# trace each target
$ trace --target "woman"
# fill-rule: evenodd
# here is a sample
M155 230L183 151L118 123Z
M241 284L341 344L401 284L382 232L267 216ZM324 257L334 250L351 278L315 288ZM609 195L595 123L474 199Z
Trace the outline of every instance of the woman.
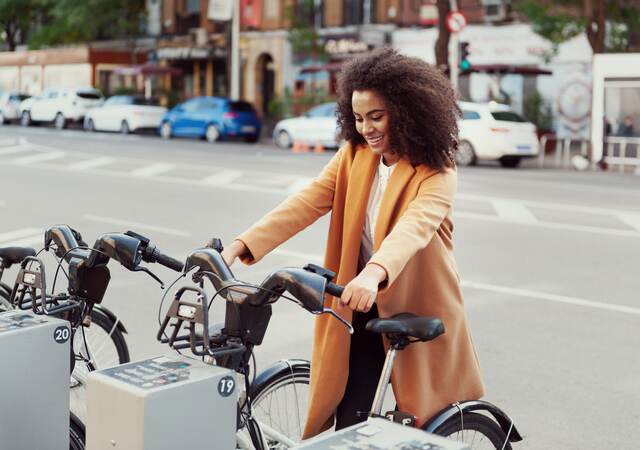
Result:
M452 253L452 205L457 183L452 154L457 146L457 107L454 94L447 79L434 68L420 60L403 56L390 49L382 49L355 60L343 69L339 82L338 123L346 142L311 185L282 203L234 241L222 254L230 265L239 257L245 263L253 263L328 212L332 211L324 265L337 273L337 283L346 285L341 300L329 297L324 302L354 324L355 332L352 337L336 319L326 315L316 318L311 368L310 403L304 438L310 437L332 426L334 418L338 429L365 419L371 405L384 359L383 339L364 330L367 320L377 316L386 317L402 312L441 317L446 333L433 342L413 344L397 355L392 376L392 385L399 410L415 415L420 425L442 408L455 401L480 398L484 393L479 366L467 326L456 266Z

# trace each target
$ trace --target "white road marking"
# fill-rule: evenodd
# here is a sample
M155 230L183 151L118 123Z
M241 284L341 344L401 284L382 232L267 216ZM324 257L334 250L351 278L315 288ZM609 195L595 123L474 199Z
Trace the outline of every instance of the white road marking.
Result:
M0 233L0 243L4 244L6 242L10 242L16 239L23 238L30 235L41 232L41 230L37 228L25 228L2 233Z
M301 178L294 182L287 188L287 192L290 194L296 193L300 191L309 185L314 179L315 178L311 178L306 177L302 178Z
M129 175L136 177L151 177L163 173L167 172L175 168L177 164L160 162L153 164L137 169L133 170Z
M109 217L103 217L90 214L86 214L82 217L87 220L108 224L138 229L145 229L151 231L182 237L189 237L190 233L180 230L173 229L135 222L121 219L117 219Z
M237 179L243 176L244 173L241 171L225 169L211 175L201 180L203 184L214 186L220 186L227 185L231 183Z
M491 201L491 202L498 216L506 221L527 224L532 224L538 222L537 218L520 202L509 200L496 200Z
M44 232L39 233L34 235L19 239L1 243L3 247L13 246L24 247L28 247L36 245L44 245Z
M104 157L99 157L85 160L77 162L67 166L68 169L73 170L85 170L98 167L104 166L112 163L116 161L116 158L108 157Z
M12 161L13 164L20 165L27 165L39 163L61 158L68 154L64 151L50 151L52 152L41 153L33 155L23 157Z
M15 145L15 146L0 148L0 156L27 152L28 151L32 149L28 146L24 145Z
M618 214L617 217L619 219L636 230L640 231L640 213L626 213L624 214Z
M279 248L270 252L273 254L300 259L308 262L317 263L315 264L322 263L323 259L322 255L310 253L300 252Z
M456 211L453 218L465 218L492 222L507 223L558 230L584 232L625 237L640 237L640 232L632 230L624 230L600 227L563 223L549 222L539 221L535 223L511 222L499 217L493 215L474 213L470 212Z
M617 209L586 206L580 205L532 201L528 200L487 196L472 194L466 194L458 193L455 198L466 200L472 200L488 202L492 203L492 202L496 201L500 202L505 201L517 202L528 207L534 207L543 209L592 214L613 215L625 214L630 211Z
M520 297L539 299L557 303L562 303L576 306L587 307L593 309L599 309L635 315L640 315L640 308L608 303L561 295L547 293L529 290L469 281L461 281L462 286L474 289L483 290Z

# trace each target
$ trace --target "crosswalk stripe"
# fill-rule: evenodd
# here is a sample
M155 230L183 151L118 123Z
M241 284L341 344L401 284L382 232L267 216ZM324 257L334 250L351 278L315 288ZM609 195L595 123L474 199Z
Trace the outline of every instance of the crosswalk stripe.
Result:
M0 233L0 243L10 242L16 239L23 238L26 236L32 235L41 231L36 228L24 228L20 229L2 233Z
M156 163L137 169L133 170L129 175L136 177L152 177L152 176L167 172L171 170L177 166L171 163Z
M312 182L314 178L303 177L305 178L301 178L294 182L287 188L287 192L290 194L296 193L306 187Z
M43 233L39 233L34 235L24 238L7 242L3 242L1 246L10 246L27 247L37 245L43 245L44 239Z
M183 237L189 237L191 233L181 230L179 230L147 224L129 221L130 220L117 219L109 217L103 217L90 214L86 214L82 217L87 220L119 226L126 228L146 229L151 231Z
M636 238L640 237L640 232L633 230L625 230L609 228L582 225L576 224L540 221L533 223L527 223L510 221L503 218L492 215L460 211L456 211L453 218L464 218L503 223L513 223L521 225L558 230L585 232L607 235L626 237L632 237Z
M618 218L625 223L631 227L639 231L640 231L640 214L638 213L623 213L625 214L621 214L617 215Z
M215 186L219 186L228 184L234 181L242 176L244 172L233 170L222 170L219 172L217 172L201 180L203 184Z
M108 157L100 157L96 158L89 159L68 165L68 169L73 170L85 170L102 166L110 164L116 161L114 158Z
M522 223L535 223L539 221L537 219L522 203L509 200L498 200L496 199L491 201L492 204L498 216L503 219L513 222Z
M32 149L28 146L24 145L15 145L15 146L0 148L0 155L7 155L21 153L31 150Z
M54 151L50 152L42 153L26 156L12 161L13 164L22 165L27 165L39 163L61 158L66 155L66 151Z

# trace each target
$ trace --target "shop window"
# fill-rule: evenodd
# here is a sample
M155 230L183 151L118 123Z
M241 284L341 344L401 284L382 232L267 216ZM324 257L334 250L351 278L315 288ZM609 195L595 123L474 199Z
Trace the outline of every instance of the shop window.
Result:
M344 0L344 25L363 24L364 10L364 0Z
M611 80L605 80L603 130L605 149L605 154L610 157L635 158L640 158L640 79Z

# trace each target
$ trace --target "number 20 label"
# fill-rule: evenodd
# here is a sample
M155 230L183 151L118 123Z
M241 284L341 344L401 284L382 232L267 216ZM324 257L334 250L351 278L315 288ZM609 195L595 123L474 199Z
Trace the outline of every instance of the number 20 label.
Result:
M230 396L234 392L235 388L235 381L233 377L229 376L226 376L219 380L218 385L218 391L221 396L226 397Z
M68 341L70 337L70 330L68 327L64 326L59 326L61 327L57 327L54 331L54 340L58 343L64 343Z

